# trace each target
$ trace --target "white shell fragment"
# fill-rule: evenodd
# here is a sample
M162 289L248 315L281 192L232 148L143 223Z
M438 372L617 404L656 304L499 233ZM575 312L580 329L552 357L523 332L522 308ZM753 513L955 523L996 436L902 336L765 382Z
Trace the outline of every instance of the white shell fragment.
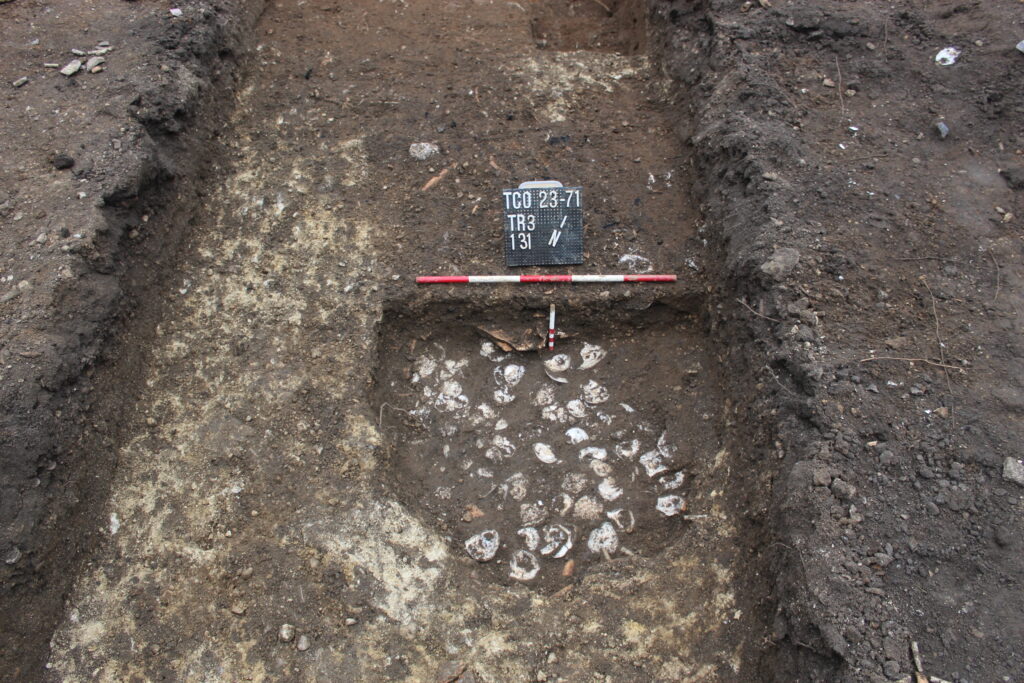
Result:
M664 490L675 490L682 486L685 480L685 474L681 471L676 473L673 475L667 475L662 477L658 480Z
M587 432L580 428L574 427L567 430L566 433L570 443L574 445L580 443L589 439L589 436Z
M483 341L481 344L480 355L494 362L499 362L505 359L507 355L500 352L500 351L492 341Z
M604 461L607 459L607 453L606 449L592 446L588 446L580 450L579 455L579 459L594 459Z
M616 445L614 449L615 454L620 457L626 459L631 459L635 457L639 450L640 444L639 440L635 439L629 442L624 442Z
M588 404L595 405L603 403L607 401L609 397L609 393L607 389L593 380L589 380L583 388L582 393L583 400Z
M582 496L575 502L574 514L577 518L585 520L599 520L603 513L603 508L600 502L590 496Z
M571 365L571 361L568 355L564 354L557 354L544 362L544 365L547 370L554 373L561 373L567 371Z
M572 538L572 532L564 526L560 525L550 525L544 528L544 541L545 545L539 550L542 556L552 555L556 559L564 557L573 547Z
M586 405L581 401L577 399L569 401L566 405L566 410L571 416L578 419L584 417L586 414Z
M413 381L430 376L436 370L437 364L436 360L428 356L420 356L415 363L415 373L413 377Z
M612 474L613 468L608 464L599 460L591 460L590 463L591 470L599 477L607 477Z
M557 458L554 453L551 447L543 443L533 443L533 451L537 458L537 459L546 464L553 464L557 462Z
M669 470L662 462L661 455L656 451L650 451L640 456L640 462L644 468L648 477L654 477Z
M577 495L587 488L588 482L586 475L578 472L573 472L565 475L562 484L562 489L568 493L573 495Z
M505 388L501 388L493 393L493 400L500 405L504 405L510 403L515 400L515 396L509 392Z
M567 415L564 408L555 404L553 405L545 406L541 412L543 418L549 421L563 423L567 421Z
M552 405L555 400L553 387L549 386L544 386L538 390L534 397L534 404L542 407Z
M619 403L620 407L622 407L625 412L631 414L636 412L634 408L628 404L624 403Z
M495 435L491 443L492 445L486 449L484 456L492 461L498 462L512 457L516 450L515 445L508 439L501 435Z
M565 493L561 493L555 500L556 503L560 504L559 513L560 516L565 517L571 510L574 503L572 497Z
M599 346L587 343L580 352L582 362L579 368L581 370L586 370L591 368L598 364L606 355L606 351Z
M524 544L528 550L535 551L539 545L540 541L540 535L536 528L532 527L524 527L518 530L517 535L523 539Z
M675 495L666 495L658 498L656 509L664 515L669 517L677 515L685 509L685 501L681 496Z
M607 515L615 524L618 528L626 533L632 533L635 527L635 519L633 513L629 510L620 508L608 512Z
M506 484L509 496L517 501L523 500L527 494L528 481L526 476L521 473L515 473L506 480Z
M542 501L538 501L535 503L520 505L520 516L524 525L536 525L543 521L547 516L547 512Z
M539 560L531 552L524 550L516 550L510 561L510 577L516 580L523 581L529 581L536 577L540 568Z
M605 522L599 527L593 530L590 534L587 545L591 553L613 554L619 549L619 541L617 532L613 525L609 522Z
M503 369L503 379L508 386L512 387L517 385L525 374L525 368L519 365L511 364L505 366Z
M487 562L494 558L500 545L500 538L497 530L486 530L471 537L466 541L465 546L467 552L471 558L479 562Z
M565 384L569 382L566 378L555 375L547 371L545 371L546 376L553 381L558 382L556 383Z
M610 502L619 498L623 493L623 489L615 484L614 478L609 477L602 480L598 487L598 493L603 499Z
M935 57L935 62L940 65L945 66L949 66L955 64L961 53L959 48L951 46L943 49L938 52Z

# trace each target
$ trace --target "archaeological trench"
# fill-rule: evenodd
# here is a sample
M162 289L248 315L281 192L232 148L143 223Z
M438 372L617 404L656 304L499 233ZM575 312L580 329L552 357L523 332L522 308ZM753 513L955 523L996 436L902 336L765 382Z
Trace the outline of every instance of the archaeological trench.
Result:
M951 126L969 141L946 140L910 114L910 81L954 99L961 92L1005 93L995 76L942 84L930 54L953 38L1010 41L1013 9L952 3L746 2L663 0L370 0L0 2L5 80L13 84L3 114L3 328L0 676L11 681L884 681L1022 681L1021 488L1003 469L1020 432L1019 346L1020 242L1012 233L1022 179L985 166L985 137L998 138L1010 171L1021 99L971 99ZM506 268L501 190L546 178L583 189L583 264ZM671 283L417 285L416 276L567 273L676 274ZM958 248L943 226L986 202L1003 210ZM945 214L921 217L947 200L936 170L968 156L956 143L976 149ZM975 47L962 66L1012 74L1013 49ZM74 49L103 59L61 74ZM554 348L546 348L550 306L558 312Z

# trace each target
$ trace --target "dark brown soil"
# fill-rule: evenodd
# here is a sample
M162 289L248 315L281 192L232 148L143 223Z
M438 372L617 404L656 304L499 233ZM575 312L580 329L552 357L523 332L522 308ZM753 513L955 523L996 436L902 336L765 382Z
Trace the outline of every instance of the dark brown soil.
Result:
M927 675L955 682L1022 680L1024 530L1020 468L1024 398L1020 335L1024 96L1020 86L1024 18L1017 3L956 2L488 0L271 3L183 0L178 18L159 2L0 2L3 100L0 119L0 361L0 553L0 675L9 680L292 679L359 680L914 680L913 642ZM541 177L585 187L586 257L575 273L650 270L680 274L677 285L417 287L416 274L502 273L500 189ZM530 545L518 532L531 501L574 535L572 554L539 554L537 577L509 577L509 559ZM550 351L480 351L496 334L528 338L554 302L572 365L559 384L542 371ZM617 500L628 501L634 524L611 553L591 552L586 542ZM102 71L65 76L43 63L65 63L108 42ZM472 560L465 541L493 528L503 541L494 559ZM503 387L517 397L481 420L470 411ZM652 478L619 444L672 461ZM668 493L686 498L687 514L664 516L653 505ZM562 415L592 379L610 394ZM564 479L572 472L589 477L563 512ZM440 154L422 162L408 155L411 142L436 142ZM608 352L594 368L578 368L586 343ZM559 462L538 461L532 444L549 443ZM589 442L568 446L566 429L586 428ZM954 65L934 61L947 45L962 50ZM681 473L678 490L658 478ZM507 366L524 368L514 387ZM546 386L553 403L534 405Z

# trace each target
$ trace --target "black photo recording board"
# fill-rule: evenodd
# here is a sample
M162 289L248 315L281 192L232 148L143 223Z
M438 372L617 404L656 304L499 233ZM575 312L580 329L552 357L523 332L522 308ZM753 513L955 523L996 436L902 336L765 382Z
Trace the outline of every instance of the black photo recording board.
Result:
M504 210L504 251L507 266L568 265L583 263L583 219L581 187L535 187L529 188L506 189L501 192Z

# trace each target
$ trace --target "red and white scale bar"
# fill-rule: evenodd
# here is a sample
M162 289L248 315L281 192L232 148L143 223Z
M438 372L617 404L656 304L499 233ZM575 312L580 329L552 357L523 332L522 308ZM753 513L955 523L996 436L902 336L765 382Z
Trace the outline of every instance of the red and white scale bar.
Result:
M542 275L473 275L451 276L420 276L416 278L417 284L462 284L537 283L589 283L674 282L678 279L676 275L660 274L612 274L606 275L570 274Z

